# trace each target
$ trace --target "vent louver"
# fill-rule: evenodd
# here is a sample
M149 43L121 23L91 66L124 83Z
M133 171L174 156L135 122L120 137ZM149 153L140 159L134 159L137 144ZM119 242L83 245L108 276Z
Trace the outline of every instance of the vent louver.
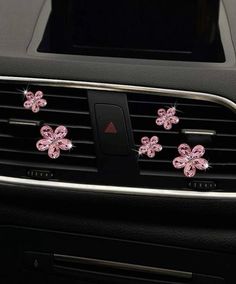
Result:
M38 90L42 90L48 103L47 107L41 109L39 113L35 114L30 111L23 108L24 97L21 91L26 87L26 85L1 83L0 86L0 155L1 175L13 175L25 177L34 169L39 170L38 178L40 175L40 170L45 170L51 173L50 177L56 180L65 180L70 181L81 180L82 177L89 173L97 171L95 149L93 137L93 132L91 124L87 94L87 90L65 88L41 86L30 86L30 90L34 92ZM54 128L60 125L65 125L68 129L68 138L72 140L74 147L70 152L61 151L61 156L57 159L53 160L48 157L46 152L37 152L36 145L37 140L41 138L40 132L40 125L46 123Z
M205 158L210 162L210 169L202 172L198 171L197 175L192 179L196 180L211 181L215 183L217 189L232 189L232 185L235 185L236 177L236 113L224 106L209 102L199 100L195 100L145 94L129 94L128 97L129 108L136 148L140 146L140 141L143 136L151 136L156 135L160 137L160 142L163 146L162 152L158 153L154 159L150 159L145 156L139 157L138 161L140 172L140 176L143 176L144 184L148 185L151 180L153 184L159 185L159 184L168 186L168 182L173 185L173 180L176 188L187 188L191 185L190 179L183 177L183 171L173 168L172 163L173 158L178 157L177 146L180 144L186 142L190 145L203 144L206 149ZM155 120L157 116L157 110L162 107L166 108L174 106L179 110L178 115L180 119L180 123L176 125L169 131L163 129L155 124ZM184 130L197 131L206 131L213 135L186 135Z

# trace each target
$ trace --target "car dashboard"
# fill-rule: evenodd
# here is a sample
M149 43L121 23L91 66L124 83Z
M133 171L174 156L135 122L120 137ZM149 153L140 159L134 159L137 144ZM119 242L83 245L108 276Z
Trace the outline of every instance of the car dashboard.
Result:
M90 1L21 0L20 6L17 0L0 1L0 218L1 262L0 277L1 283L158 283L169 284L194 283L235 283L234 263L236 256L235 228L236 176L236 78L235 55L236 33L236 6L233 0L227 0L155 1L101 1L97 4Z

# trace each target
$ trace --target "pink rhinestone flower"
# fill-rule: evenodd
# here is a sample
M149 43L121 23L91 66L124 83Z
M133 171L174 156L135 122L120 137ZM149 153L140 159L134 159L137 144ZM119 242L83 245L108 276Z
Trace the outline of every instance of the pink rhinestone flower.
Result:
M66 151L71 149L72 147L72 142L68 139L65 138L68 132L67 128L63 126L61 126L57 127L54 132L53 130L50 126L46 125L41 128L40 132L43 138L37 142L36 146L39 151L44 151L48 150L48 156L53 159L59 158L60 154L60 150L62 150Z
M148 137L143 137L141 140L142 145L140 146L139 151L138 150L139 155L146 155L150 158L154 158L156 154L156 152L160 152L162 149L162 147L159 143L158 145L159 139L157 136L154 136L149 139Z
M184 175L187 177L194 177L197 169L200 170L206 170L209 166L208 162L206 159L202 158L205 153L205 149L202 145L198 145L196 146L191 150L190 146L187 144L181 144L178 148L178 150L179 154L181 155L173 160L173 165L176 169L180 169L184 168Z
M162 126L163 124L164 129L169 130L171 129L173 124L177 124L179 123L179 119L176 115L176 108L174 107L172 107L167 110L166 110L162 108L157 111L158 116L156 120L156 124L159 126Z
M40 107L45 107L47 105L47 101L44 99L43 98L44 95L42 91L37 91L35 94L32 92L25 91L24 93L26 97L27 100L24 103L24 107L27 109L31 109L34 113L38 113L40 109Z

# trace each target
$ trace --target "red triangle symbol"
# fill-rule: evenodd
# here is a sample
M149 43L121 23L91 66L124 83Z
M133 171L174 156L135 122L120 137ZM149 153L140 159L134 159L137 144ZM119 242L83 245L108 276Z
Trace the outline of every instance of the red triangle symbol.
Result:
M112 123L114 122L110 122L105 129L104 133L111 134L116 134L118 132L114 124Z

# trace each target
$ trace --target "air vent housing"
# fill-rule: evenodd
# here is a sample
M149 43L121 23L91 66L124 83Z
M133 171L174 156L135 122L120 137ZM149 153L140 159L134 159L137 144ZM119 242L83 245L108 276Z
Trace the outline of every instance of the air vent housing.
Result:
M58 85L57 81L32 81L29 87L31 91L42 90L49 104L37 114L23 108L24 98L23 89L27 87L27 82L22 81L1 81L0 86L0 175L13 177L79 183L118 186L142 187L164 189L193 190L234 191L236 184L236 115L233 109L229 109L228 106L206 101L209 97L197 96L206 100L195 100L189 93L187 98L172 97L171 90L166 93L135 93L127 87L127 92L116 89L102 90L92 84L72 84L62 83ZM205 145L206 151L205 158L210 162L210 168L206 171L198 171L194 178L186 178L181 170L175 169L172 164L173 159L178 156L177 146L184 142L192 146L199 144ZM49 158L46 152L39 152L36 148L36 142L41 139L40 130L41 126L47 124L54 128L61 125L68 127L68 138L72 140L74 147L71 151L62 151L60 157L54 160ZM157 135L164 149L152 159L142 156L138 157L137 151L142 137ZM158 109L171 107L176 106L181 122L168 131L155 124ZM125 138L125 146L128 150L121 154L111 150L108 154L102 147L103 135L110 135L107 141L118 142L121 133ZM114 112L109 113L108 117L104 120L105 114L97 112L97 106L109 105L119 107L122 120L116 118ZM105 130L111 122L115 124L117 132L108 134ZM99 124L99 119L105 123Z
M19 177L30 177L66 181L87 181L89 173L97 173L97 166L93 135L93 130L91 125L89 107L87 95L87 90L42 86L30 85L30 91L42 90L48 103L47 107L41 109L39 113L35 114L31 111L23 108L24 96L22 90L28 86L25 84L14 84L0 83L0 163L1 175L7 175ZM65 125L68 129L68 138L72 140L74 147L71 151L61 151L60 158L53 160L48 157L47 152L39 152L36 148L36 141L41 138L40 129L43 124L47 124L54 128L60 125Z
M145 186L155 186L174 187L178 189L198 187L197 188L202 190L206 189L231 190L236 184L236 115L234 111L216 103L198 100L178 98L164 95L138 94L128 94L128 98L129 108L136 148L138 149L142 137L156 135L160 138L160 142L163 146L163 150L153 159L141 155L138 160L140 175ZM197 175L191 179L185 177L182 170L176 170L172 165L172 160L178 156L177 146L182 143L187 143L191 146L201 144L205 146L206 150L205 158L210 162L210 168L205 172L198 171ZM158 109L163 107L166 108L176 106L180 120L179 125L174 125L172 129L168 131L161 127L155 124ZM212 184L209 188L209 182Z

